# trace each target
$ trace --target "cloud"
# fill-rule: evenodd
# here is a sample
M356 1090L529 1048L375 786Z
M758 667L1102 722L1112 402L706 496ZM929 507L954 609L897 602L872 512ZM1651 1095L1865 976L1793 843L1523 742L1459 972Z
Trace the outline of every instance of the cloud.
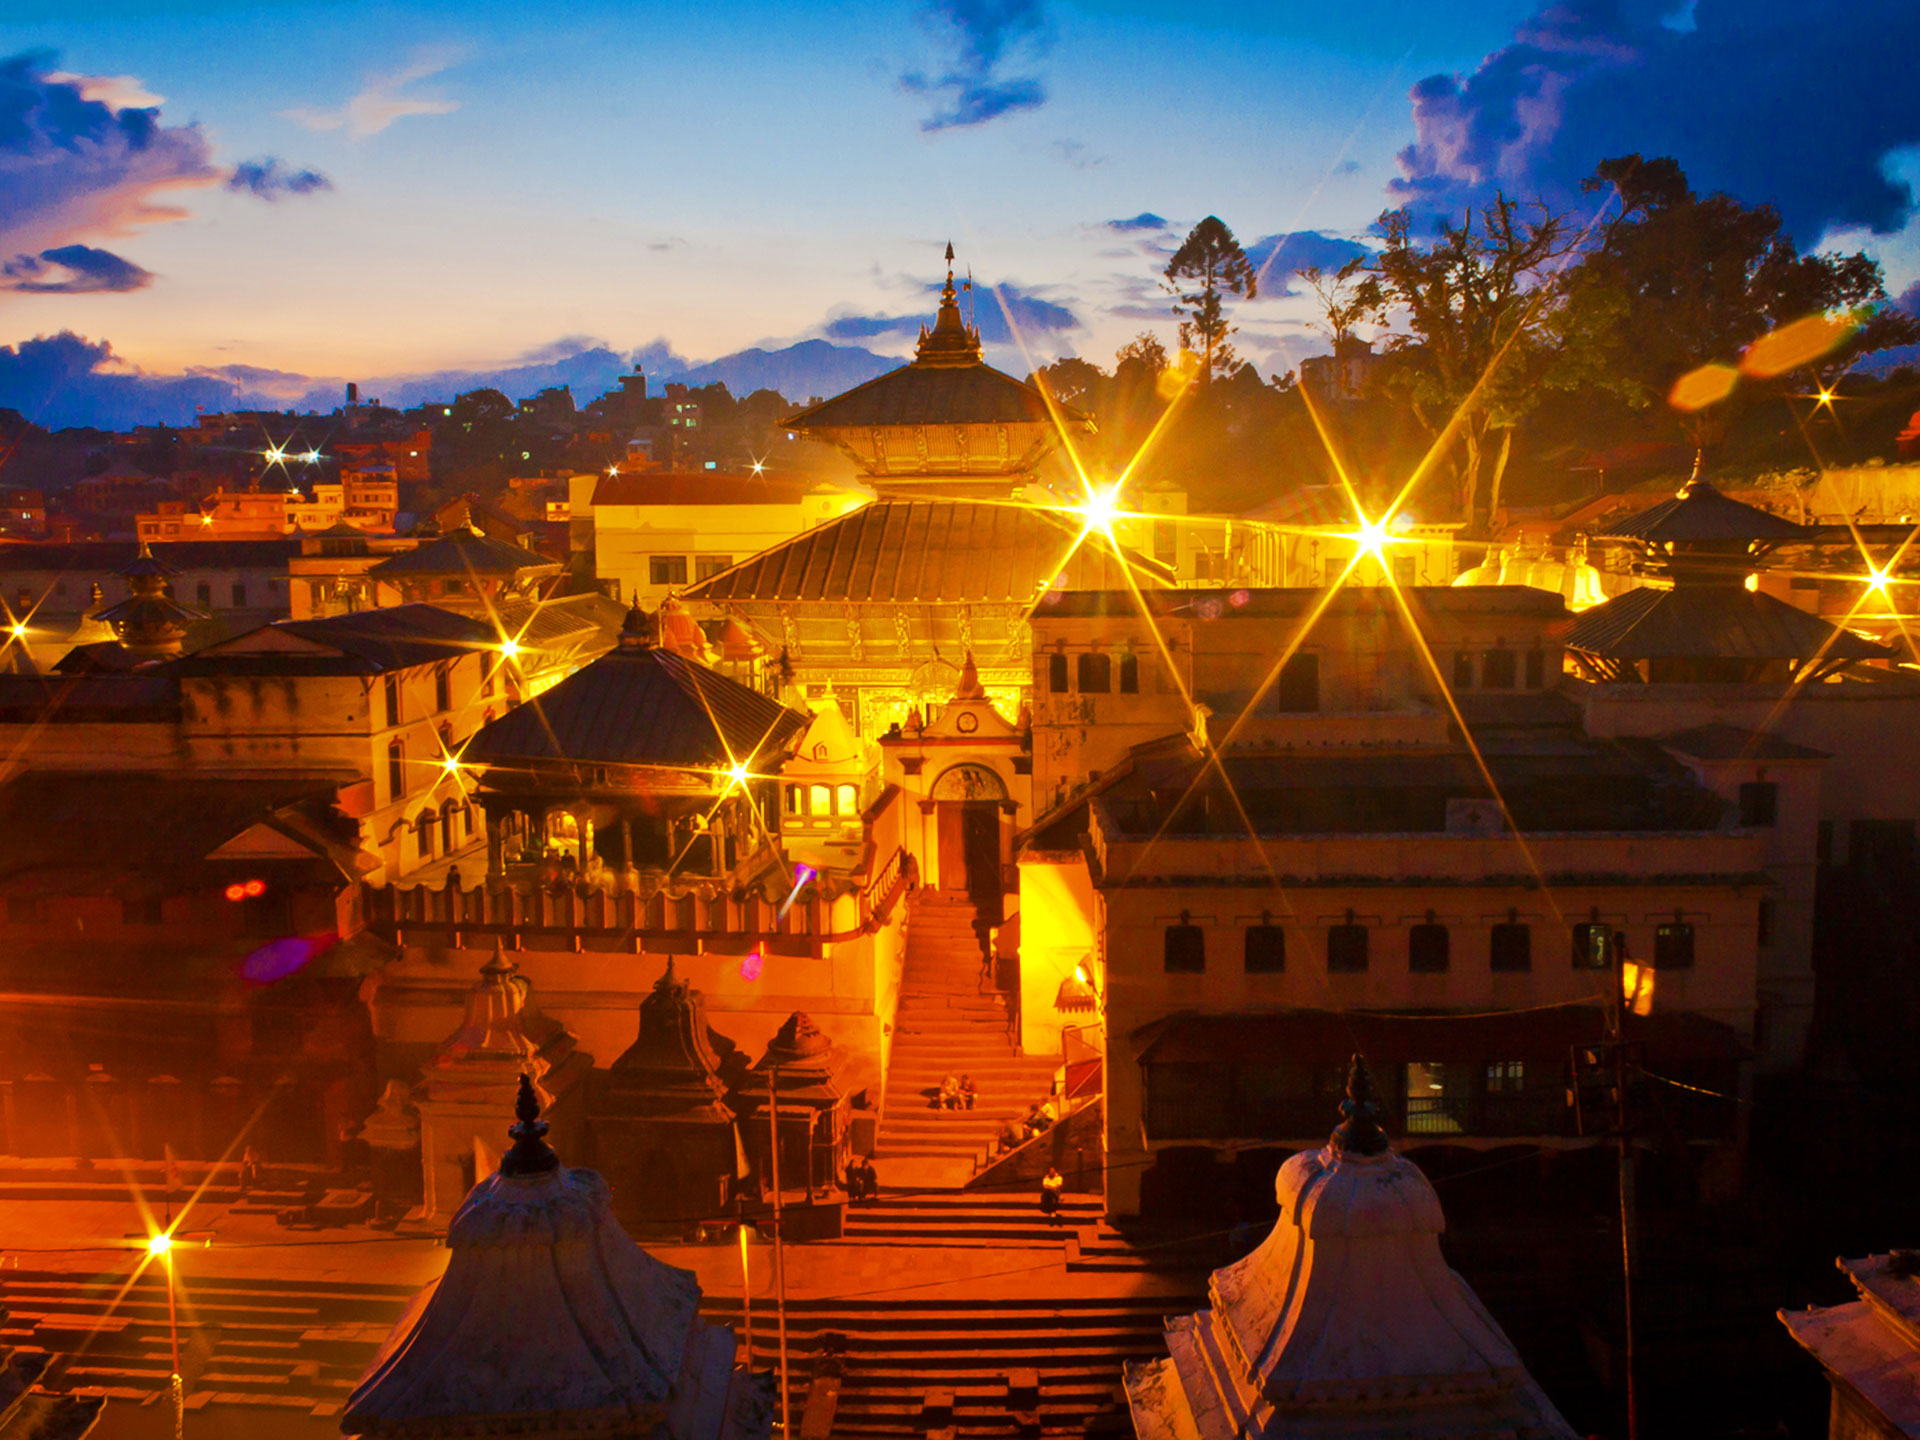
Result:
M153 274L140 266L105 250L75 244L42 250L37 256L24 254L0 264L0 288L22 293L57 294L120 293L144 288L153 282Z
M241 396L230 381L200 376L150 376L120 365L107 341L91 342L69 331L19 342L16 346L0 346L0 408L13 408L35 423L51 428L86 424L119 430L144 423L190 424L197 407L215 410L231 408Z
M1058 139L1049 147L1052 154L1063 163L1077 170L1090 170L1106 163L1106 157L1092 152L1084 142L1074 139Z
M126 234L143 224L180 217L184 211L158 203L157 196L169 188L210 183L217 178L206 139L197 127L163 125L157 108L116 107L84 93L91 82L84 77L57 78L52 52L30 51L0 60L0 255L38 256L91 236Z
M1030 340L1037 335L1058 333L1078 328L1082 322L1071 309L1010 283L995 287L980 283L975 288L973 319L986 346L1016 344L1016 333ZM832 316L820 329L829 340L860 340L891 336L913 337L934 318L932 305L924 311L898 315L848 313ZM936 283L925 287L926 294L938 296L942 286ZM964 311L969 301L963 292L961 302Z
M130 75L106 76L88 76L62 71L48 72L46 78L51 81L74 86L85 100L100 102L115 110L126 108L142 109L157 108L164 104L164 98L148 89L138 78Z
M1350 239L1314 231L1298 231L1264 236L1245 246L1244 252L1259 274L1262 295L1273 297L1294 292L1290 283L1298 270L1314 267L1331 272L1349 260L1371 254L1367 247Z
M304 195L333 188L332 182L324 175L312 169L293 170L276 157L267 156L239 163L228 177L225 188L231 192L246 193L270 202L287 195Z
M945 52L945 66L936 75L913 70L900 76L901 87L909 93L936 99L936 108L919 126L926 133L980 125L1009 114L1040 107L1046 101L1046 89L1038 77L1004 74L1004 67L1034 60L1046 46L1046 20L1042 0L926 0L921 14Z
M1399 154L1402 176L1389 187L1398 200L1426 209L1454 209L1483 198L1495 187L1565 207L1581 203L1577 185L1601 159L1633 152L1676 157L1700 191L1724 190L1749 203L1774 202L1793 236L1810 245L1828 230L1857 225L1884 234L1899 228L1914 211L1914 192L1883 167L1892 151L1920 142L1920 108L1908 103L1911 57L1920 47L1920 9L1908 0L1857 0L1840 7L1823 0L1704 0L1676 12L1670 0L1557 0L1521 24L1511 44L1489 54L1471 75L1429 75L1410 91L1416 139Z
M337 109L298 107L279 113L313 132L345 129L353 138L363 138L379 133L403 117L447 114L459 109L459 102L442 98L403 93L408 86L446 71L459 57L458 53L442 47L419 51L413 61L397 70L368 76L359 92Z
M1163 217L1152 212L1143 212L1130 218L1105 221L1105 227L1112 231L1123 233L1142 231L1164 231L1170 223Z

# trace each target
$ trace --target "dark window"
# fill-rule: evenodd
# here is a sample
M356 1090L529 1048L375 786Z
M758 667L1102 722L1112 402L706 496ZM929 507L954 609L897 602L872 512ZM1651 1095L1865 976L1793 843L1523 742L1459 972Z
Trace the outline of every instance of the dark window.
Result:
M1184 922L1166 927L1164 934L1164 968L1167 973L1199 973L1205 970L1204 932L1200 927Z
M1774 903L1770 900L1760 900L1758 904L1757 912L1756 935L1757 945L1766 946L1772 944L1774 920Z
M1285 935L1282 927L1268 923L1248 926L1245 935L1245 972L1249 974L1267 974L1284 972L1285 966Z
M1065 694L1070 692L1068 661L1064 654L1056 652L1048 656L1048 684L1049 694Z
M1609 967L1607 947L1611 927L1603 923L1580 923L1572 926L1572 965L1577 969L1605 970Z
M388 746L388 759L389 802L396 801L405 795L404 747L401 741L395 740Z
M231 591L233 608L244 608L247 603L247 591L244 583L234 582Z
M122 912L123 924L129 926L156 926L162 924L162 901L158 898L130 898L122 900Z
M1528 924L1510 921L1495 924L1491 930L1490 955L1492 970L1498 972L1528 971L1531 967L1531 929Z
M41 896L9 896L6 905L8 922L15 924L38 924L44 922L44 908Z
M1316 653L1296 653L1283 665L1277 684L1277 706L1280 713L1311 713L1319 710L1318 657Z
M1412 555L1397 555L1392 558L1392 568L1396 583L1403 587L1411 587L1417 583L1417 557Z
M444 712L451 709L450 668L437 666L434 673L435 685L435 712Z
M1454 654L1452 668L1452 688L1456 690L1464 690L1473 688L1473 659L1471 653L1462 651Z
M388 729L401 724L401 694L398 677L394 675L386 675L383 682L386 718L385 722Z
M1134 694L1139 693L1139 659L1137 654L1131 651L1121 653L1119 669L1119 693Z
M1438 923L1429 922L1412 925L1409 930L1409 968L1412 973L1443 973L1449 968L1450 950L1450 936L1447 926Z
M419 856L423 861L432 858L434 850L435 815L430 811L424 811L416 819L415 826Z
M1833 862L1833 840L1834 836L1833 823L1830 819L1817 822L1816 839L1816 853L1817 863L1823 867L1830 867Z
M649 558L649 579L651 585L674 585L686 583L688 574L687 559L686 555L654 555Z
M1368 967L1369 932L1365 926L1353 922L1331 926L1327 934L1327 969L1335 973L1363 973Z
M1690 968L1694 965L1694 928L1690 923L1676 921L1658 925L1655 932L1654 965L1658 970Z
M1077 691L1082 694L1106 694L1111 689L1111 656L1101 652L1085 652L1076 657L1076 669Z
M1156 520L1152 524L1154 557L1157 561L1169 565L1176 565L1178 553L1177 526L1174 521Z
M212 608L212 588L210 582L199 582L196 586L196 599L198 604L204 607Z
M1537 650L1531 650L1526 653L1524 686L1529 689L1541 689L1544 684L1544 652Z
M1484 652L1481 663L1481 688L1494 689L1513 689L1516 682L1516 652L1505 649L1495 649Z
M1738 796L1740 823L1743 827L1769 827L1775 825L1777 820L1778 786L1772 782L1746 782L1739 786Z

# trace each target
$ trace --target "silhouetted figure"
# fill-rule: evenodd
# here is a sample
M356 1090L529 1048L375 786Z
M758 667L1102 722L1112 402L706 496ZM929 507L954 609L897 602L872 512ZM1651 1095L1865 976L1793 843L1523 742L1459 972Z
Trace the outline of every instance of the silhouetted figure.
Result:
M1064 1188L1064 1179L1054 1166L1050 1166L1041 1182L1040 1208L1051 1224L1061 1223L1059 1218L1062 1192Z
M968 1075L962 1074L958 1082L958 1095L964 1109L970 1111L974 1109L976 1097L976 1091L973 1083Z

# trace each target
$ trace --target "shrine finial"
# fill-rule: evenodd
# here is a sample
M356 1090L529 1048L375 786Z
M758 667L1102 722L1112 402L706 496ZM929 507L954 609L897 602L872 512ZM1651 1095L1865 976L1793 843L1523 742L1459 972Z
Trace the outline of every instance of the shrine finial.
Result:
M1385 1153L1391 1146L1379 1123L1381 1109L1369 1070L1362 1055L1356 1052L1352 1057L1345 1097L1339 1108L1343 1118L1330 1137L1332 1145L1348 1154L1370 1156Z
M538 1175L556 1171L560 1164L557 1154L545 1140L550 1125L542 1119L539 1098L530 1075L522 1071L515 1106L516 1122L508 1132L514 1143L501 1158L498 1171L504 1176Z

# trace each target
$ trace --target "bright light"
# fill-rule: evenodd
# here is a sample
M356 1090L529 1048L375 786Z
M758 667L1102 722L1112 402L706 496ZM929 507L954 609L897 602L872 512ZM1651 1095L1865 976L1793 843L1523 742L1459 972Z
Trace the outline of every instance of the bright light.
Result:
M173 1246L172 1236L162 1231L151 1236L147 1243L147 1248L151 1256L159 1257L167 1255Z
M461 763L457 757L452 755L446 755L442 761L442 767L445 773L449 775L457 774L461 768Z
M607 468L607 473L610 477L619 475L619 468L617 464L610 464Z
M318 463L321 458L320 452L316 449L309 449L300 457L304 463L310 465Z
M201 522L203 526L207 526L213 524L215 518L211 515L202 515Z
M1088 499L1078 508L1089 531L1097 531L1110 537L1112 526L1118 516L1117 497L1118 485L1104 489L1089 487Z
M749 983L755 981L760 977L763 967L763 958L760 951L754 950L743 958L740 969L741 978Z
M735 763L728 772L731 783L736 786L743 786L750 777L750 772L745 764Z
M1354 537L1364 551L1379 559L1383 548L1390 538L1386 525L1378 521L1363 521Z
M499 652L505 659L510 660L517 658L521 651L520 645L514 639L505 639L498 646Z
M270 446L262 455L271 463L283 463L287 453L285 449L278 446Z
M763 463L756 460L751 464L751 473L757 476L762 474L765 468Z
M1816 393L1817 404L1831 409L1835 394L1833 390L1824 387Z
M25 639L28 632L25 623L16 621L9 627L13 639L17 641Z
M1074 979L1079 983L1083 985L1090 985L1090 979L1085 965L1078 965L1074 973Z
M1867 582L1870 589L1884 594L1887 589L1890 577L1887 571L1877 569L1870 571Z

